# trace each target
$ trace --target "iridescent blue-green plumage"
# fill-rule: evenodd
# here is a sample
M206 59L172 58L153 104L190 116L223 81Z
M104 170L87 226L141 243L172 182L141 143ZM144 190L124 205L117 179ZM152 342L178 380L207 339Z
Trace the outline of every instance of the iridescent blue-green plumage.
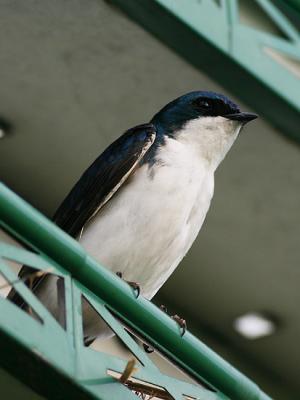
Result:
M241 112L238 106L224 95L208 91L194 91L180 97L169 103L164 107L152 118L151 122L157 127L158 131L163 131L163 135L172 135L177 131L183 127L186 122L203 116L223 116Z

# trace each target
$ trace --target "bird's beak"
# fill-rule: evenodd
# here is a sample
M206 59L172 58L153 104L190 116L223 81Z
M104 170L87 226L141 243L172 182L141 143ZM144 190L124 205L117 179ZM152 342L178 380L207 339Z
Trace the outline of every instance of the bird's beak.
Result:
M223 117L233 120L239 121L244 124L245 124L257 118L258 116L257 114L246 112L238 112L240 113L228 114Z

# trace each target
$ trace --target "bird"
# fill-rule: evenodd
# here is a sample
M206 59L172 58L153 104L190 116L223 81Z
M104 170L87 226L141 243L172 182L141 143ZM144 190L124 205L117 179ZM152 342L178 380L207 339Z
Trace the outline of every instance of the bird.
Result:
M257 114L241 111L238 105L222 94L202 90L187 93L170 102L154 115L150 122L136 126L128 130L107 147L82 175L54 214L53 221L82 245L84 249L105 267L129 281L139 282L141 294L150 301L174 271L194 242L202 226L210 206L214 191L214 175L217 168L228 152L246 123L257 118ZM56 315L58 314L55 292L55 282L50 274L33 280L31 287L36 296ZM84 335L85 343L90 343L97 338L106 338L108 330L96 319L96 314L86 302L85 307ZM9 296L14 303L22 307L22 298L13 290ZM19 276L26 276L27 267L23 267Z

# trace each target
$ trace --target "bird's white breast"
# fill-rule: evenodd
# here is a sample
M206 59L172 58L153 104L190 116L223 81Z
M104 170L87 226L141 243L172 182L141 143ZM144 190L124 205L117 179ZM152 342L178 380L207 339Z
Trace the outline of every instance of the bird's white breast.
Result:
M85 228L79 241L89 253L95 257L101 264L115 272L119 271L123 272L124 279L138 282L145 297L152 298L174 270L182 259L194 241L207 213L213 193L214 179L212 170L204 159L193 151L193 147L168 137L165 144L157 151L157 162L152 167L146 164L139 168L124 186L113 197Z
M151 166L144 164L125 182L109 201L85 226L81 235L78 239L88 252L96 258L100 263L114 272L122 271L124 279L138 282L145 297L151 299L168 278L188 251L201 227L207 213L213 193L214 181L214 171L227 153L237 136L241 125L222 117L205 117L189 121L181 130L176 132L176 139L166 138L164 143L157 151L155 163ZM83 306L83 315L84 335L89 338L106 337L112 334L94 310L85 302ZM58 316L57 300L54 295L56 283L52 277L47 277L39 289L38 297Z

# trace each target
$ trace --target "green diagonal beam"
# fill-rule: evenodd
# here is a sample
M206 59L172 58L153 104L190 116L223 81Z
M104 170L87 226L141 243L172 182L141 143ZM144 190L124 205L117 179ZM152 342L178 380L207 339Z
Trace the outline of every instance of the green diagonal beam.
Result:
M297 73L286 65L273 58L265 50L273 50L283 56L289 57L295 64L300 63L300 34L297 29L297 24L291 22L271 0L252 0L253 6L259 7L288 38L284 39L274 34L264 32L257 28L249 27L239 22L239 2L235 0L222 0L218 2L211 0L191 0L187 1L177 0L109 0L112 4L118 7L131 18L193 65L239 98L268 120L282 133L300 142L300 99L299 95L300 87L300 81ZM300 9L300 0L279 1L283 3L293 5L293 9ZM295 11L295 20L300 15Z
M188 332L182 338L179 332L178 325L170 318L150 302L141 297L136 299L132 289L121 280L100 265L84 251L81 246L44 216L6 187L4 184L0 183L0 220L1 224L40 251L52 259L68 271L83 285L106 302L108 307L130 326L138 332L178 364L195 377L205 381L231 398L238 400L270 400L270 397L261 391L258 386L234 368Z

